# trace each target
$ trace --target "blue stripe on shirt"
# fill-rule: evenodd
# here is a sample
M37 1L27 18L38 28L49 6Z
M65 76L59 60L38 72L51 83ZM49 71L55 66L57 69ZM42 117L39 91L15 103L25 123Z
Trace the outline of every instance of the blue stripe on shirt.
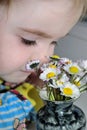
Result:
M6 130L13 130L13 128L11 129L9 128L13 127L14 123L13 125L15 118L17 118L21 120L19 121L23 121L23 119L27 117L29 120L30 118L30 114L33 110L34 111L32 104L27 100L25 100L21 101L18 97L10 92L6 92L8 93L5 93L2 95L0 97L2 97L2 103L3 103L1 107L0 105L0 128L3 130L5 130L6 127Z

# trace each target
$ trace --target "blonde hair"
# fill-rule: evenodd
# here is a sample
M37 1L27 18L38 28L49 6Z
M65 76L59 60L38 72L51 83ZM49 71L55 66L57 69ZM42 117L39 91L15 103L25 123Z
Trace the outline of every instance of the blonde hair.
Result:
M87 15L87 0L71 0L74 1L75 7L76 5L79 9L82 5L83 7L83 8L81 16L83 16ZM3 5L5 5L9 7L10 4L12 0L0 0L0 4Z
M78 8L82 7L82 10L81 17L85 17L83 16L87 15L87 0L74 0L75 4Z
M87 0L84 0L84 3L83 14L86 14L87 16Z
M4 5L8 5L10 2L10 0L0 0L0 4Z

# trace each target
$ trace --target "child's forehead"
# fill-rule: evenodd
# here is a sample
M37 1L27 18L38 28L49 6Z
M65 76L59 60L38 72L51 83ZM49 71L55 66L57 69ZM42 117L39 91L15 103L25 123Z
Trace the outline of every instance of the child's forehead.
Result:
M26 5L27 4L28 8L30 5L38 5L38 4L41 4L42 7L44 4L48 5L48 6L56 4L58 6L58 5L64 5L67 6L67 4L74 4L77 3L75 1L77 1L77 0L21 0L21 3L20 0L15 0L15 1L12 1L12 3L16 4L16 6L21 6L23 4L23 5ZM66 3L68 3L66 4ZM65 4L66 4L66 5Z
M50 3L57 3L60 4L60 3L65 3L68 2L69 3L72 2L74 5L78 4L77 5L81 5L83 3L85 5L86 2L87 0L21 0L21 3L20 0L0 0L0 4L3 4L3 5L11 5L11 3L17 3L17 7L20 4L20 5L23 4L23 5L27 3L28 5L32 3L34 4L34 3L38 3L39 2L49 3L50 4ZM81 1L83 1L82 3ZM28 4L28 3L30 3Z
M14 8L13 13L11 10L11 16L13 23L16 22L18 27L20 25L22 27L31 28L29 27L33 28L38 29L44 32L47 32L48 29L51 35L52 32L52 36L54 34L55 36L55 32L59 31L59 30L64 30L62 29L66 27L66 30L62 32L62 31L61 32L63 36L66 32L67 34L67 27L71 27L72 22L73 22L72 18L68 17L72 15L73 18L73 13L72 13L74 9L73 10L73 5L72 0L22 0L22 3L17 4L15 3L17 0L14 2L17 9L16 10L13 4L13 10ZM14 13L14 17L13 15ZM58 36L58 33L57 34Z
M13 6L16 7L13 9L21 10L25 12L28 11L26 12L33 11L30 13L33 13L35 11L41 11L45 12L48 11L46 12L53 11L54 11L55 14L56 11L60 11L64 12L65 10L65 12L69 10L69 11L74 9L74 5L75 1L74 3L75 0L20 0L23 2L21 2L17 0L16 0L13 2ZM25 9L26 7L26 11Z
M10 11L10 12L13 17L13 14L18 16L19 15L20 17L25 15L26 18L26 14L28 18L30 15L30 18L34 16L35 13L36 17L38 17L37 15L39 15L39 17L42 17L47 14L48 15L55 15L55 17L59 15L57 14L67 14L71 12L73 12L74 8L73 3L75 2L71 2L75 0L20 0L23 2L18 2L18 0L15 0L12 5L9 11ZM16 16L15 19L17 18ZM13 9L13 12L12 11Z
M21 0L21 3L20 0L16 0L14 1L13 1L11 5L12 5L10 9L9 8L10 13L8 13L9 15L8 19L8 23L12 25L14 29L15 28L21 27L24 28L31 28L35 30L37 29L41 31L42 32L46 32L52 36L58 37L57 36L61 37L61 36L66 34L75 22L74 22L73 18L76 13L75 11L73 14L74 8L73 4L74 5L72 1L75 1L73 0ZM75 19L77 20L76 16ZM61 35L60 33L61 31ZM73 17L70 17L71 16Z
M68 11L73 11L75 7L74 4L75 6L75 1L78 1L76 0L21 0L21 3L20 0L14 0L16 1L12 0L11 4L12 3L11 5L10 3L11 7L13 7L15 11L17 10L19 12L24 12L22 13L29 12L30 14L30 11L32 16L32 13L36 12L34 11L39 11L39 14L41 10L42 11L46 13L46 11L48 12L52 11L51 12L53 11L55 14L56 10L58 13L58 11L65 12L66 14L66 11L70 12ZM11 10L10 11L11 13Z

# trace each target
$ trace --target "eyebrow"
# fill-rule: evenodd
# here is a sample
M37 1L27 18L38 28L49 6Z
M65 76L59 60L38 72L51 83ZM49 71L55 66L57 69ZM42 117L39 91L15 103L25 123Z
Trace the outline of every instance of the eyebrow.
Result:
M30 33L41 36L41 37L48 38L52 38L52 36L48 34L46 34L46 33L39 30L33 29L22 28L18 28L21 30L25 32Z

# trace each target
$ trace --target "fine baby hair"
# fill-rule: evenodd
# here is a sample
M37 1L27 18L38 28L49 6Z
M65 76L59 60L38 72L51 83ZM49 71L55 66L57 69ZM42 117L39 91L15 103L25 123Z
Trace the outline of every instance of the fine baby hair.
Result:
M74 6L75 4L78 8L79 7L82 5L83 5L82 17L83 16L87 13L87 0L71 0L74 2ZM12 1L15 1L13 0L0 0L0 4L9 6ZM17 1L18 0L16 0L16 1Z

